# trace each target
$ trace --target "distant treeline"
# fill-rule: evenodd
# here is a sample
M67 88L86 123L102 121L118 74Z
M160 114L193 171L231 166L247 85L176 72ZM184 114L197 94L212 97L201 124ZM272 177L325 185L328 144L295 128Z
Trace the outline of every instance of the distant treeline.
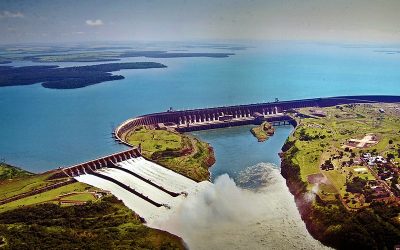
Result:
M219 58L223 58L228 57L235 54L231 53L212 53L186 52L183 53L179 52L175 52L171 53L164 51L129 51L127 52L122 53L120 57L135 57L142 56L150 58L165 58L186 57L202 57Z
M124 79L124 77L120 75L113 75L109 72L117 71L124 69L137 69L160 68L165 68L166 66L162 64L153 62L133 62L131 63L114 63L84 66L60 68L57 66L30 66L22 67L0 66L0 87L8 86L29 85L37 83L42 83L42 86L46 88L59 89L71 89L80 88L99 83L109 81Z
M106 53L102 51L98 51L95 53L91 52L87 52L71 54L43 54L28 56L23 57L23 60L29 61L40 62L85 62L108 61L117 61L121 58L134 57L159 58L172 58L195 57L222 58L225 58L235 54L231 53L218 53L210 52L206 53L202 52L172 52L153 50L155 51L130 51Z

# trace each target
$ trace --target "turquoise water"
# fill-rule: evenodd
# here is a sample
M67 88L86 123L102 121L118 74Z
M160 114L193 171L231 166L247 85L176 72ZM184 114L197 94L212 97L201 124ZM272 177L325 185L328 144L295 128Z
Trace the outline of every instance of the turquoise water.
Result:
M372 94L400 94L400 54L389 54L373 52L380 47L350 48L339 45L277 42L265 44L252 44L256 47L241 51L235 51L236 55L228 58L182 58L160 59L130 58L123 61L154 61L166 64L169 68L161 69L133 70L124 70L120 72L126 79L73 90L52 90L43 88L38 84L29 86L9 87L0 88L0 159L36 172L76 163L121 150L123 146L114 143L111 137L111 129L126 119L138 115L166 110L170 107L180 109L272 101L276 97L282 100L341 95ZM72 64L62 64L67 67Z
M278 154L286 139L293 130L293 126L277 126L274 136L270 137L267 141L261 143L251 134L250 129L255 126L247 126L235 127L202 131L191 133L201 139L209 143L213 146L216 158L216 162L210 170L213 182L218 176L227 173L231 178L236 179L242 170L247 167L255 165L262 162L267 163L272 163L278 167L280 164L280 159Z

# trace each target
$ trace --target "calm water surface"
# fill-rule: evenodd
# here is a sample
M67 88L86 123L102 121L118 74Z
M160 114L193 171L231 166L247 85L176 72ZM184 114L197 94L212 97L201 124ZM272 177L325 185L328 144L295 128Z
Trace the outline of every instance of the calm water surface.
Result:
M278 167L280 164L280 159L278 154L286 139L293 130L293 126L277 126L274 136L270 137L267 141L261 143L251 134L250 129L255 126L247 126L235 127L202 131L191 133L201 139L209 143L213 146L216 158L216 162L210 170L213 181L219 176L226 173L232 178L235 179L241 171L247 167L255 165L262 162L267 163L272 163Z
M374 52L380 48L362 47L350 48L338 45L295 43L267 43L242 51L235 51L236 55L228 58L178 58L164 59L130 58L123 61L152 61L164 63L169 68L161 69L133 70L123 70L117 73L124 75L126 79L73 90L52 90L43 88L38 84L29 86L9 87L0 88L0 159L36 172L76 163L118 151L125 147L114 143L111 137L111 128L128 118L152 112L159 112L172 107L180 109L272 101L276 97L282 100L342 95L371 94L400 94L400 54L389 54ZM250 135L248 141L238 135L249 128L233 128L231 133L223 131L225 139L215 140L217 154L224 149L223 143L227 143L233 147L256 142ZM249 167L251 161L270 161L277 163L277 152L284 140L282 135L282 141L273 144L274 139L260 146L259 152L266 152L259 157L257 152L246 158ZM210 131L200 135L212 142L219 132ZM238 143L229 140L235 136ZM60 66L71 66L71 63L65 63ZM233 153L239 148L232 148ZM231 165L232 171L237 167Z

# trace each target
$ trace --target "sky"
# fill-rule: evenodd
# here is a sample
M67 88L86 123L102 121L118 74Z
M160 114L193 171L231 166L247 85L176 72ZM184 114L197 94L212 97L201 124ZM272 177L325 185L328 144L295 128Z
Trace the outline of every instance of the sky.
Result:
M293 40L363 42L400 42L400 0L208 0L79 0L34 0L0 0L0 43L33 42L67 42L90 41L183 41L210 40Z

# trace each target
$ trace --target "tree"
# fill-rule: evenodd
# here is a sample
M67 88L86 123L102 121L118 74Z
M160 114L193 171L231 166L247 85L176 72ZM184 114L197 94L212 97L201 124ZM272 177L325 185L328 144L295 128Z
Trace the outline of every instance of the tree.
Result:
M388 153L387 156L387 160L390 161L390 160L395 158L394 154L392 153Z

